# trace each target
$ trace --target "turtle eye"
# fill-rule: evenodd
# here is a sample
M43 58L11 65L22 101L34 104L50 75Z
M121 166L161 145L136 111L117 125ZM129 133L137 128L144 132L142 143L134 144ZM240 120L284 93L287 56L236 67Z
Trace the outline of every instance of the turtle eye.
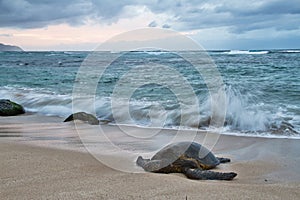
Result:
M201 169L205 169L205 165L201 164L203 163L198 162Z

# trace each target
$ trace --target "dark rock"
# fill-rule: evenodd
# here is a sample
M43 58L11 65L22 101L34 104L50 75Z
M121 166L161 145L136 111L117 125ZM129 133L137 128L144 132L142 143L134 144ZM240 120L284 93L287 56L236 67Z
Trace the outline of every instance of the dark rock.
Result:
M91 114L90 114L83 112L78 112L73 114L72 114L67 118L63 121L66 122L75 120L79 120L87 122L92 125L99 125L99 121L96 117Z
M25 113L25 112L24 108L20 105L7 99L0 99L0 116L12 116Z
M21 49L21 48L17 46L7 45L0 43L0 51L23 51L23 49Z
M198 128L209 127L209 126L211 122L211 117L209 116L203 118L202 119L201 117Z

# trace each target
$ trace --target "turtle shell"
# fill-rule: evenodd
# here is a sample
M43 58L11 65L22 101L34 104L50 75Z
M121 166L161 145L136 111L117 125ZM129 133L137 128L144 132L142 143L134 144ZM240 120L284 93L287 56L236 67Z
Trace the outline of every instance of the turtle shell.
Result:
M196 160L206 167L206 169L214 168L216 166L220 163L219 159L216 158L213 153L203 146L202 145L195 142L177 142L179 143L174 143L170 144L163 148L154 155L151 159L152 160L162 160L163 162L167 164L171 164L177 160L180 159L187 159L191 158Z

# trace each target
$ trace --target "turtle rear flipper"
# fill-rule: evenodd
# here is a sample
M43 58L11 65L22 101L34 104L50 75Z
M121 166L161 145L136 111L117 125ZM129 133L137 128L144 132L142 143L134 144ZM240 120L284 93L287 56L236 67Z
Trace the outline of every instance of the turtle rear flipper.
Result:
M218 157L216 158L219 159L220 163L226 163L232 161L228 158Z
M223 173L206 170L204 171L200 169L193 169L189 168L185 170L185 174L188 178L198 180L232 180L235 176L236 178L237 174L233 172L227 173Z

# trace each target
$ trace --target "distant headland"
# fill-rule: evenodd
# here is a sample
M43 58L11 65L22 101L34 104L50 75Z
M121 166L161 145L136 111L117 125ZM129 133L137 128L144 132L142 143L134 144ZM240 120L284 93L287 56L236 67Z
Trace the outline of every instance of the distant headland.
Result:
M23 49L17 46L7 45L0 43L0 52L3 51L23 51Z

